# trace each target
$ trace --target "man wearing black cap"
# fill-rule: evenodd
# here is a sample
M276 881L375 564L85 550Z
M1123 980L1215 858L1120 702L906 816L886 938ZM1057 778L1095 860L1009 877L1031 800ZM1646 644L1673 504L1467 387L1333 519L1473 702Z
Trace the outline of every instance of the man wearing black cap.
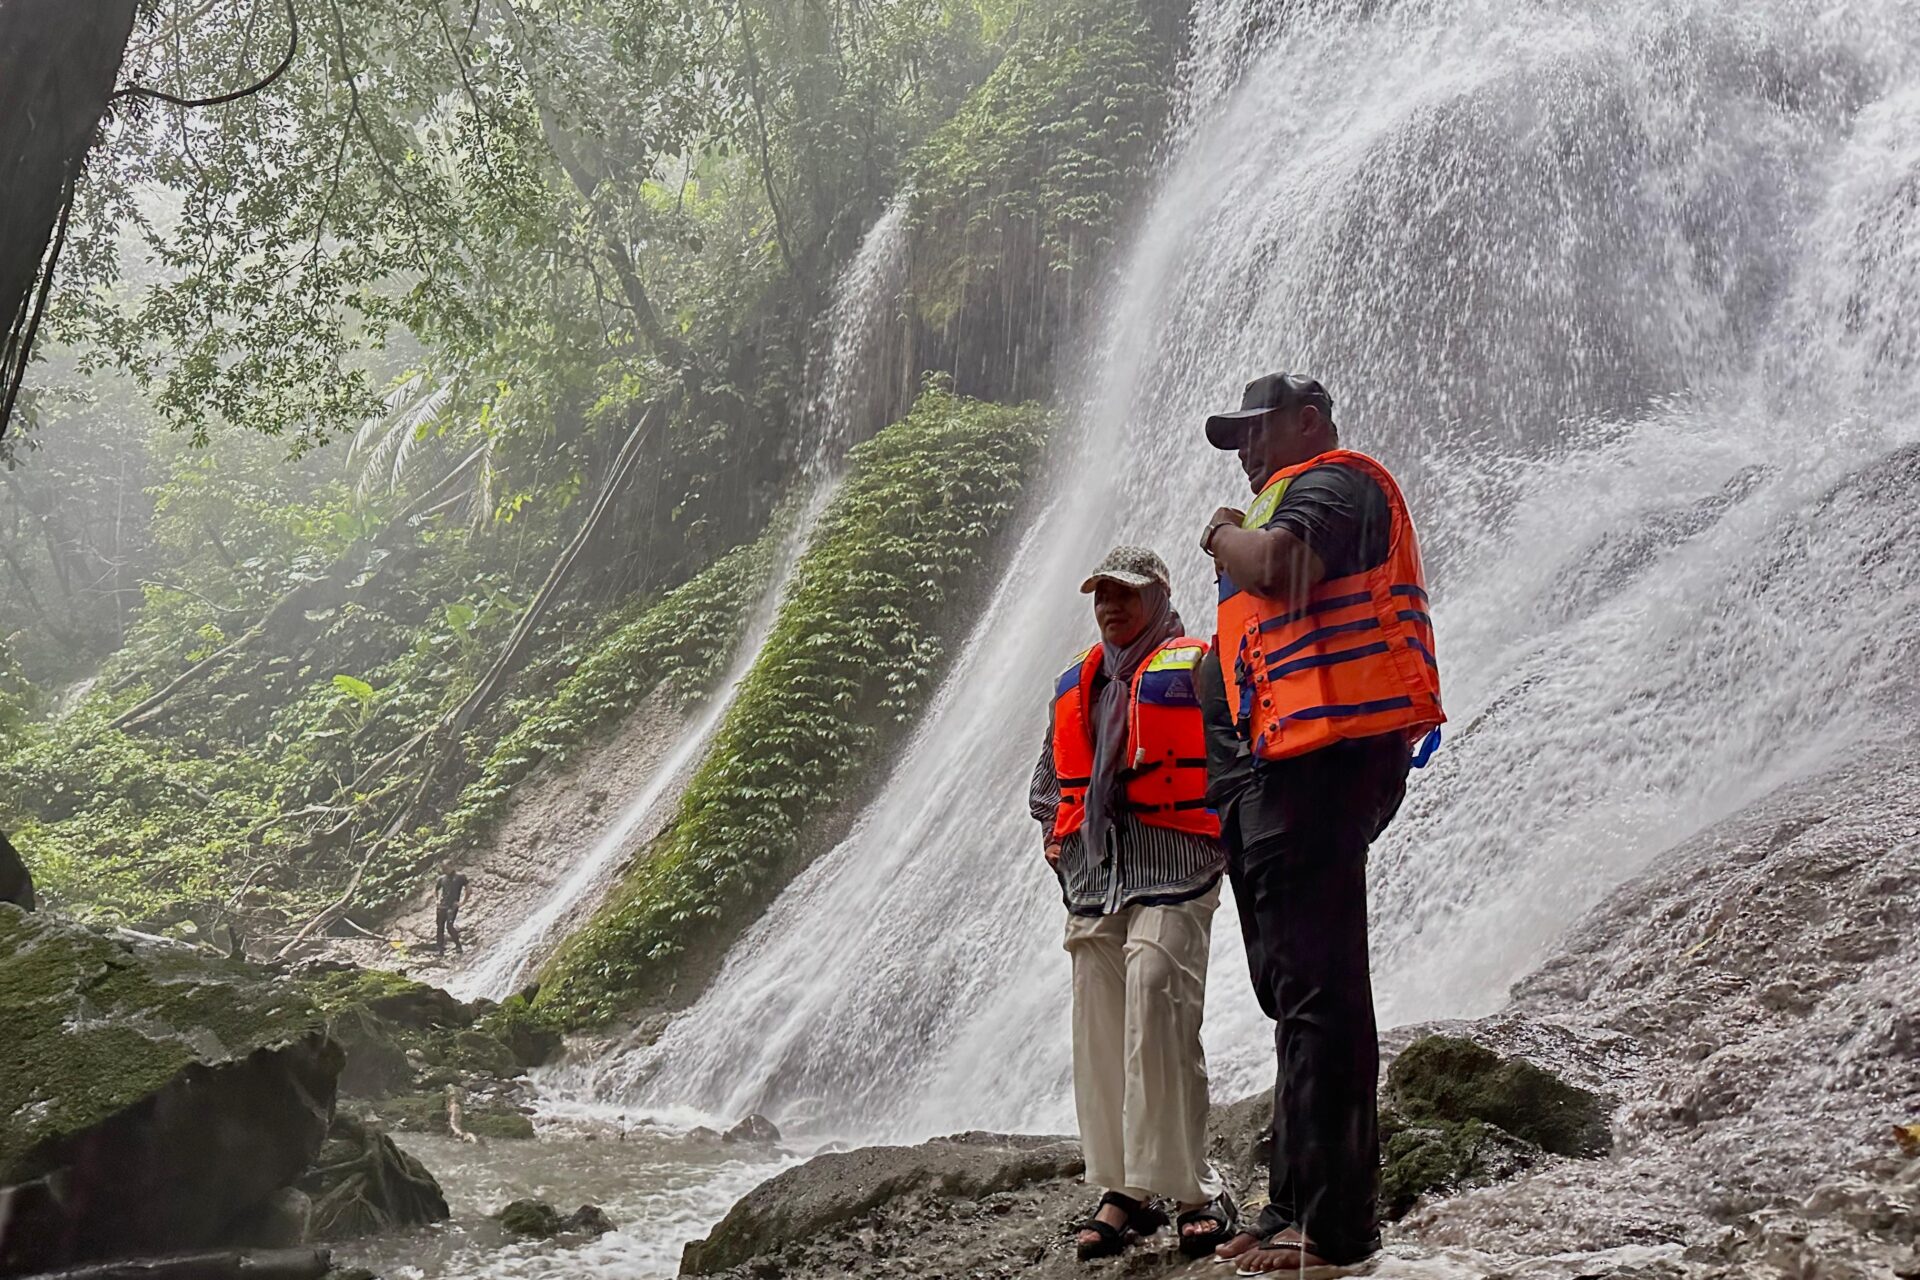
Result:
M1439 725L1438 675L1418 549L1399 488L1378 461L1340 448L1330 394L1313 378L1274 373L1247 385L1241 410L1210 416L1206 432L1213 447L1236 451L1256 498L1248 512L1222 507L1208 522L1201 540L1220 577L1220 611L1214 648L1197 674L1208 729L1209 797L1219 814L1255 992L1274 1023L1278 1059L1269 1206L1219 1252L1250 1274L1356 1262L1378 1248L1376 1091L1378 1048L1367 955L1365 866L1368 847L1398 810L1416 742Z

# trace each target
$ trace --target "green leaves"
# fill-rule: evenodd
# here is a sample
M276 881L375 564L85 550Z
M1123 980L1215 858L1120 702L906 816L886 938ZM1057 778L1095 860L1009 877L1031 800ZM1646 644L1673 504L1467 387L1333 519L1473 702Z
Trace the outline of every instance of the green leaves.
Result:
M375 695L374 687L361 679L345 674L336 674L332 679L333 686L347 694L357 702L362 709L371 705Z

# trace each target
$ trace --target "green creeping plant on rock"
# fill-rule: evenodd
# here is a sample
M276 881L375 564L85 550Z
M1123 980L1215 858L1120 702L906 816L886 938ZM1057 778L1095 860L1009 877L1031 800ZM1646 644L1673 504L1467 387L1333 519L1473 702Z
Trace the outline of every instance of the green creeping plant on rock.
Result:
M664 994L690 950L722 947L823 845L827 821L861 797L912 717L931 697L951 642L967 615L963 604L986 587L995 566L989 551L1006 526L1042 445L1047 420L1039 408L999 406L955 396L943 381L933 380L907 417L851 452L850 473L813 535L767 642L699 770L683 794L675 821L639 858L591 923L565 945L544 973L536 1007L576 1024L605 1020Z

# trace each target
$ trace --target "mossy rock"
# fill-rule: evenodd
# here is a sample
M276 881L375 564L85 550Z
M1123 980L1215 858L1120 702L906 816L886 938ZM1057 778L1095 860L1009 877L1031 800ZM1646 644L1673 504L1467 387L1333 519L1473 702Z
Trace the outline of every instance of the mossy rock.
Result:
M398 1131L450 1135L446 1098L443 1092L409 1094L386 1099L376 1104L372 1111L384 1122ZM530 1140L536 1136L535 1126L528 1117L510 1107L478 1105L468 1102L462 1109L463 1126L469 1132L483 1139Z
M580 1206L573 1214L563 1216L549 1203L534 1198L512 1201L495 1216L504 1228L514 1234L537 1238L550 1238L564 1234L600 1235L614 1229L614 1225L599 1207L589 1204Z
M446 1115L446 1101L443 1093L435 1092L423 1092L393 1096L378 1101L371 1109L381 1122L400 1132L445 1134L449 1132Z
M225 1228L297 1178L324 1140L343 1057L325 1033L319 1011L296 985L187 948L149 944L107 935L58 918L0 905L0 1189L15 1188L0 1269L32 1270L130 1253L195 1248L217 1242Z
M1389 1112L1381 1116L1382 1167L1379 1194L1382 1216L1395 1221L1406 1214L1423 1195L1453 1192L1501 1181L1529 1168L1539 1157L1539 1148L1478 1120L1410 1124Z
M536 1010L524 996L516 994L482 1017L475 1027L500 1039L522 1067L529 1069L544 1065L558 1055L563 1045L562 1032L544 1012Z
M474 1008L443 990L386 970L353 968L327 971L302 979L317 1006L329 1015L359 1009L409 1029L421 1031L470 1027L478 1017Z
M1578 1158L1604 1154L1610 1147L1607 1103L1600 1095L1565 1082L1544 1069L1520 1059L1505 1058L1482 1045L1460 1036L1430 1035L1414 1041L1391 1063L1385 1095L1392 1108L1414 1123L1482 1121L1549 1152Z
M470 1108L463 1111L463 1124L467 1131L480 1138L514 1141L531 1140L537 1135L531 1118L519 1112L505 1107L499 1108Z

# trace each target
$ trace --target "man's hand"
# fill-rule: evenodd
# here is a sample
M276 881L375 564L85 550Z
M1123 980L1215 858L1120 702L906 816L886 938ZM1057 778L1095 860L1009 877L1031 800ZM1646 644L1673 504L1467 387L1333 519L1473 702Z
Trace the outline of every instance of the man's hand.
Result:
M1213 541L1217 529L1224 525L1229 525L1237 528L1243 523L1245 516L1243 511L1229 507L1220 507L1209 519L1202 536L1202 549L1210 555L1214 554Z
M1061 845L1057 842L1048 842L1044 848L1044 856L1050 867L1057 869L1061 851Z

